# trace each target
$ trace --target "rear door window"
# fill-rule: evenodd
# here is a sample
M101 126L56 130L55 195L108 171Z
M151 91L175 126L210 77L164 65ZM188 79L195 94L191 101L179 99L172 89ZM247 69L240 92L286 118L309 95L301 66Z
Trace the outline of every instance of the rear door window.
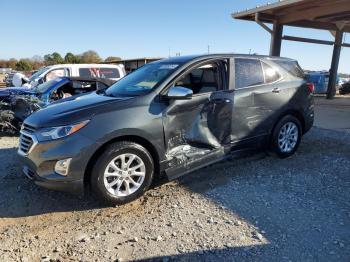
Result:
M258 85L264 84L264 76L260 60L256 59L236 58L235 61L235 85L236 89Z
M79 68L79 75L82 77L87 77L106 78L120 78L120 74L118 69L116 68L106 68L100 67L102 68Z

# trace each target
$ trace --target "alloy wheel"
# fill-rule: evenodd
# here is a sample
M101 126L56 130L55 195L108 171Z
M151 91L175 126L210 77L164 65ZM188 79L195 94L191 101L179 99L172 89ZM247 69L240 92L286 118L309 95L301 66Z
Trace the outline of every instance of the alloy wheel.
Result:
M138 155L128 153L119 155L112 160L107 166L104 173L104 185L107 191L111 194L117 197L125 197L130 195L136 192L140 188L144 181L146 173L146 167L142 159Z
M299 130L297 125L293 122L286 122L281 128L279 132L278 139L278 145L281 152L285 153L289 153L293 151L298 142L299 136Z

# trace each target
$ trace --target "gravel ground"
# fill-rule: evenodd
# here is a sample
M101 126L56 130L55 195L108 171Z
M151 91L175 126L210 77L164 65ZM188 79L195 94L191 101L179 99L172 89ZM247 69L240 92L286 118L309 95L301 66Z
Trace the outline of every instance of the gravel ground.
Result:
M0 256L2 261L121 261L127 260L158 261L202 261L350 261L350 132L340 132L314 128L305 136L297 155L283 160L261 154L249 158L224 162L199 170L174 182L164 183L149 191L143 198L125 206L114 208L101 208L97 202L88 197L81 199L65 194L38 188L20 174L15 151L17 138L0 138Z

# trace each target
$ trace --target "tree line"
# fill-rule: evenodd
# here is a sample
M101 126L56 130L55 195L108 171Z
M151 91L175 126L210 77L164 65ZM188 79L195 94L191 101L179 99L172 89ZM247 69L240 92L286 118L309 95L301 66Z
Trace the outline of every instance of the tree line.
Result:
M36 70L44 66L52 65L57 64L64 64L95 63L107 62L114 61L118 61L122 58L115 56L110 56L103 60L96 51L90 50L78 55L76 55L70 52L66 53L64 57L58 52L54 52L51 54L44 55L44 57L39 56L35 56L31 58L23 58L18 60L14 58L7 60L0 60L0 68L11 68L18 71L29 71Z

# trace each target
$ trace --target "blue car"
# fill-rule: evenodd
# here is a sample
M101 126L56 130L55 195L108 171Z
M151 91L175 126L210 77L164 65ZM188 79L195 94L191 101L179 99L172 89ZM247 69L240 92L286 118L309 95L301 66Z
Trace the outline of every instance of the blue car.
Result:
M75 96L98 90L105 89L112 85L115 81L107 79L74 77L60 77L44 83L33 88L19 87L0 88L0 131L6 132L12 130L18 131L23 120L34 112L48 105L61 99Z

